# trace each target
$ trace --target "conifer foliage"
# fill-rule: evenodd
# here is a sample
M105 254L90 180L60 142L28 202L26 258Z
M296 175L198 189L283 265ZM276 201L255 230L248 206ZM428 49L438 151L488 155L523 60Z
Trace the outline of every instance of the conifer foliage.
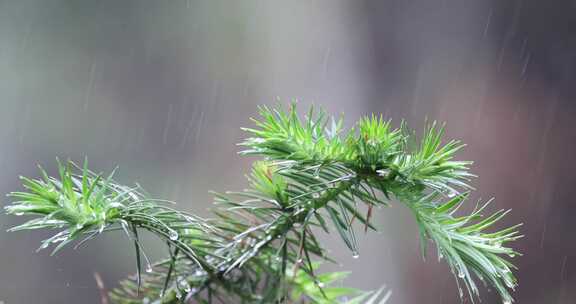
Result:
M390 121L377 116L363 117L351 130L343 131L343 121L312 110L301 120L293 104L287 111L262 107L254 127L244 129L250 136L241 143L241 155L259 156L248 178L250 187L240 192L215 193L214 218L208 219L176 210L170 202L151 197L138 186L124 186L113 179L114 172L105 176L89 171L87 160L80 167L71 162L59 163L59 174L53 178L41 169L40 179L21 177L25 191L9 193L14 202L5 208L7 213L31 218L10 231L40 229L57 231L53 236L43 241L39 249L53 247L53 254L70 245L77 247L105 232L118 230L127 236L127 245L133 246L136 258L136 274L120 283L109 295L114 303L367 303L385 303L392 293L384 288L368 292L334 285L346 276L344 272L321 273L318 268L321 262L333 261L317 238L318 233L336 232L355 258L360 254L356 233L376 229L371 222L375 208L397 202L412 211L421 236L422 255L429 244L435 245L439 260L444 260L453 272L462 297L465 292L472 300L479 298L478 279L498 291L504 304L514 302L510 292L517 284L510 259L519 254L507 244L519 238L518 224L500 230L493 226L509 212L501 209L484 217L489 202L478 203L471 213L463 215L456 211L466 202L470 192L468 167L472 162L455 160L454 155L465 145L455 140L443 142L443 126L431 123L419 137L403 123L396 129ZM163 261L150 262L140 241L140 233L151 233L160 238L169 253Z

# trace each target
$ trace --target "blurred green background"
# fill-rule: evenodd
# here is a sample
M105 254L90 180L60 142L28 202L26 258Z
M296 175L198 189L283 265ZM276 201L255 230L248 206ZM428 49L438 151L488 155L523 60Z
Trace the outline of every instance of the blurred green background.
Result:
M462 139L469 146L459 157L474 160L476 198L497 197L493 208L514 208L505 224L525 223L523 230L527 237L515 245L526 255L516 258L520 286L515 295L520 303L574 303L576 299L576 246L574 230L576 107L572 102L576 94L576 21L573 1L421 0L304 1L142 0L0 0L0 193L19 190L18 175L37 176L37 162L53 173L56 156L80 161L87 155L94 170L108 171L120 164L118 180L127 184L139 182L154 196L179 201L180 208L206 215L211 201L208 190L242 189L246 184L244 175L253 159L239 158L235 144L243 138L240 126L249 126L259 104L284 104L298 98L301 109L316 103L334 114L345 113L348 127L362 114L382 113L398 122L404 117L412 127L421 128L426 118L447 121L448 136ZM75 253L71 248L52 258L47 251L34 253L45 233L0 233L0 300L7 304L34 303L99 303L93 272L101 273L108 288L135 270L133 251L121 234L108 234ZM376 221L382 232L361 237L361 259L353 259L336 235L323 238L341 264L328 268L354 271L344 284L373 290L385 284L394 291L392 303L461 303L454 280L446 265L437 262L433 251L425 263L419 254L416 226L408 211L398 206L378 211ZM146 241L149 254L156 257L165 254L163 245L151 238ZM1 231L23 220L1 214ZM484 289L483 303L496 303L497 295Z

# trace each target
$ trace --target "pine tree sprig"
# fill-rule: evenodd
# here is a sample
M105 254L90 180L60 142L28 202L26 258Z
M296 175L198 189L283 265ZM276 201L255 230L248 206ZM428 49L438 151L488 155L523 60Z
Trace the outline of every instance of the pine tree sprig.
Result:
M59 177L50 177L41 169L41 179L22 178L26 191L9 194L15 201L5 208L9 214L34 216L32 220L10 230L57 229L58 233L43 242L41 248L56 245L55 252L74 241L79 246L106 231L124 231L135 250L137 269L135 276L124 281L109 295L115 303L185 303L192 300L201 303L295 303L304 299L312 303L385 303L391 295L383 289L370 292L332 286L334 282L344 277L345 273L318 273L318 261L333 261L317 238L318 233L335 230L355 258L359 253L357 225L367 231L376 229L372 223L373 208L399 201L412 211L420 231L423 255L429 241L436 245L439 257L447 262L457 281L463 283L471 299L478 297L477 278L496 289L506 304L513 301L510 291L518 284L512 272L515 268L508 259L519 254L506 245L521 237L517 225L499 230L492 227L509 212L502 209L483 218L488 203L479 205L469 214L457 215L458 208L464 204L472 188L468 184L473 175L467 171L472 162L455 160L455 154L465 146L455 139L443 144L444 127L432 122L418 139L403 123L395 129L390 121L374 115L362 118L351 130L344 131L342 118L336 120L322 111L315 113L313 107L302 120L293 104L288 111L260 107L260 119L254 119L255 127L243 129L251 135L240 144L243 148L240 154L260 156L248 178L250 188L240 192L215 193L214 219L206 219L174 209L164 201L150 198L138 187L126 187L113 180L113 173L106 177L88 170L86 160L81 169L70 162L59 164ZM170 257L151 265L139 240L139 230L154 234L165 242ZM144 260L147 271L140 271Z

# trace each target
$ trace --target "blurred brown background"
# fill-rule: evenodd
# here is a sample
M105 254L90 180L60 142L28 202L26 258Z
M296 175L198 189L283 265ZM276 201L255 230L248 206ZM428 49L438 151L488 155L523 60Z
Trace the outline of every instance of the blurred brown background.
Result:
M118 179L124 183L140 182L153 195L178 201L181 208L204 214L211 201L207 190L241 189L246 185L243 176L252 160L237 157L235 144L243 138L239 126L248 126L257 106L298 98L303 107L315 103L336 114L344 111L349 126L359 115L378 111L396 120L406 118L412 127L421 128L426 117L448 122L448 136L462 139L469 146L459 157L474 160L476 197L497 197L493 208L514 208L505 224L524 222L524 239L515 244L525 255L516 260L520 285L515 295L519 303L576 303L576 240L574 233L576 106L572 101L576 95L576 1L421 0L307 1L93 0L0 0L0 193L19 189L18 175L37 176L36 162L54 172L55 156L80 160L87 154L94 169L106 171L120 164ZM120 234L109 234L76 253L71 249L51 258L48 251L34 253L45 233L0 233L0 300L7 304L34 303L99 303L93 272L98 270L109 287L134 270L133 252ZM362 237L360 259L353 259L335 235L324 237L334 255L344 263L340 269L354 271L346 284L371 290L385 284L395 292L391 303L460 303L456 286L446 266L437 262L434 253L424 262L419 255L416 225L407 210L398 206L378 212L377 221L383 232ZM164 247L151 238L147 249L154 256L164 255ZM0 214L1 231L23 220ZM494 293L483 289L483 303L498 303Z

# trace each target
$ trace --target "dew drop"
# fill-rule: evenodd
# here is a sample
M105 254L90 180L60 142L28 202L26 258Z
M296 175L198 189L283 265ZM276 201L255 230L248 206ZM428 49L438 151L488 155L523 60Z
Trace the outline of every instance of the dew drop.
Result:
M186 293L190 292L191 291L191 287L187 280L181 280L180 283L180 285Z
M174 241L178 240L179 236L177 232L178 231L172 230L169 231L169 236L170 240Z
M355 250L352 254L352 257L355 259L359 258L359 253L356 251Z
M383 177L388 176L388 174L391 172L387 169L380 169L382 170L378 170L376 171L379 176Z
M153 267L149 264L148 264L145 271L148 273L151 273L153 271Z
M110 203L109 207L114 208L119 208L124 206L121 203L117 202L113 202L111 203Z
M319 179L320 177L320 169L318 168L314 173L313 177L316 179Z

